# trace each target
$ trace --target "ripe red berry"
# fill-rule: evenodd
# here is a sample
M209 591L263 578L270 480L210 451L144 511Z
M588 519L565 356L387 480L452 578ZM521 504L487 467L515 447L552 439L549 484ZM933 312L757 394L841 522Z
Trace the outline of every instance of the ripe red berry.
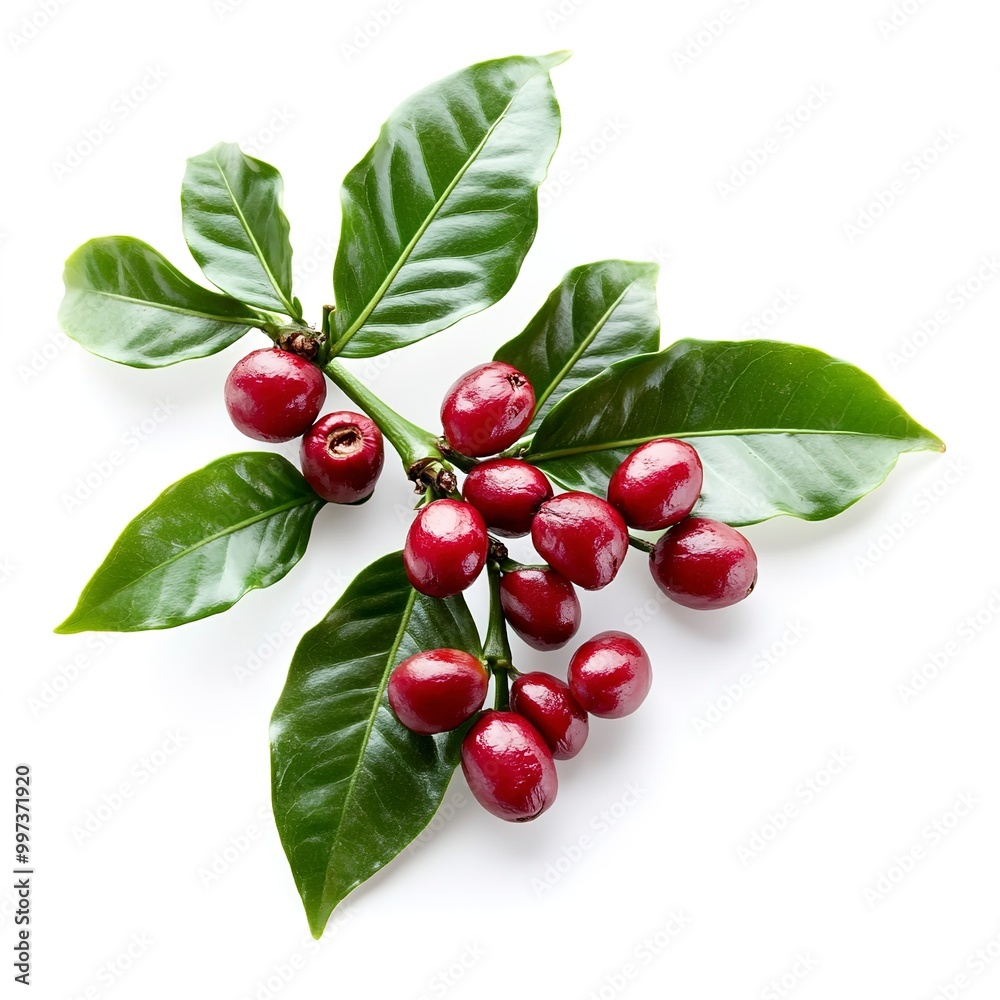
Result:
M496 458L475 466L468 474L463 485L463 498L477 509L483 517L487 527L497 535L511 538L525 536L530 530L532 521L540 505L554 495L551 484L539 469L522 460Z
M441 407L441 418L445 438L456 451L469 457L481 457L495 454L514 443L530 423L535 403L534 391L526 376L504 362L490 362L471 369L454 382L447 392Z
M555 800L558 784L553 757L542 736L525 717L509 711L486 711L472 726L463 741L461 752L462 769L474 797L492 814L506 820L520 822L532 819L544 812Z
M527 718L541 734L556 760L570 759L579 753L587 739L589 731L588 715L573 696L567 684L552 675L542 672L533 672L518 676L510 688L510 706L513 711Z
M359 503L369 498L373 492L382 469L384 458L383 436L375 423L365 415L349 411L336 411L323 416L303 437L300 448L300 462L303 475L315 492L329 502L344 504Z
M568 671L569 688L580 706L592 714L605 718L619 718L634 712L644 700L651 686L652 678L650 659L644 649L631 635L616 631L606 631L597 635L579 647L571 659Z
M703 480L702 464L696 450L685 442L669 438L664 438L645 443L631 453L621 464L609 480L608 500L621 514L629 526L643 530L659 530L679 521L690 513L701 492Z
M574 583L588 590L600 589L612 581L624 560L628 547L627 527L620 514L605 500L584 492L566 492L542 504L532 523L531 536L535 548L551 566Z
M415 654L405 659L393 669L388 684L388 700L399 721L412 731L423 734L433 734L455 729L482 708L488 689L489 675L480 661L468 653L457 649L441 648Z
M505 618L524 642L537 650L553 650L565 645L579 629L581 618L580 601L571 582L552 569L526 568L505 573L500 583L500 599Z
M662 591L675 602L694 609L716 609L735 604L749 595L757 581L757 558L748 540L739 532L724 523L704 517L691 517L672 527L659 539L650 555L650 568L653 578Z
M471 585L485 565L488 549L488 539L485 525L480 514L468 503L442 498L427 505L419 510L408 531L403 553L405 570L412 585L421 593L434 597L447 597L458 593Z
M257 440L275 443L290 440L306 432L318 415L326 397L326 385L324 375L316 365L290 352L272 348L256 350L237 362L229 374L225 384L225 404L235 426L246 435Z

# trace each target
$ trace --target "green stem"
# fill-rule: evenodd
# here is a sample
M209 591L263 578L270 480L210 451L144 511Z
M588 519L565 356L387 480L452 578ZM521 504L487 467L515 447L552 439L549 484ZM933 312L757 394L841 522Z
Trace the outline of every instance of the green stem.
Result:
M399 455L407 472L419 460L429 458L443 460L433 435L407 420L386 404L362 382L335 360L331 360L322 369L337 386L375 422Z
M652 552L655 546L654 543L648 541L629 534L628 543L633 547L648 554Z
M506 711L509 707L509 674L514 671L512 659L500 597L500 585L501 573L498 561L491 559L487 565L490 594L490 607L488 627L483 647L486 664L494 679L495 687L494 709Z

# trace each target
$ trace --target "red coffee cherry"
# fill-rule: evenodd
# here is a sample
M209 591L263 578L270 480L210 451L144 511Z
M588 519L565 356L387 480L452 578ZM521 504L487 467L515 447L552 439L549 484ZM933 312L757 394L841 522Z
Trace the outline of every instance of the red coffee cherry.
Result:
M510 688L510 706L512 710L528 719L541 735L557 760L570 759L579 753L587 739L589 731L588 715L573 696L567 684L552 675L542 672L533 672L518 676Z
M581 620L581 605L572 583L552 569L527 568L504 573L500 586L500 599L505 618L521 639L530 646L539 650L554 650L564 645L577 633Z
M463 741L461 752L462 769L473 795L481 805L494 815L509 821L521 822L533 819L546 810L555 799L558 785L553 757L542 736L525 717L509 711L486 711L472 726Z
M405 570L412 585L423 594L434 597L447 597L458 593L471 585L485 565L488 549L487 531L481 515L468 503L442 498L427 505L419 510L408 531L403 553Z
M669 438L664 438L645 443L631 453L621 464L609 480L608 500L621 514L629 526L643 530L659 530L679 521L690 513L701 492L703 480L702 464L696 450L685 442Z
M375 423L365 415L349 411L336 411L322 416L303 437L300 448L300 462L303 475L315 492L329 502L343 504L359 503L369 498L374 490L384 462L383 436Z
M514 443L530 423L535 403L534 391L526 376L504 362L490 362L471 369L454 382L446 394L441 407L441 418L445 438L456 451L470 457L481 457L496 454Z
M633 713L644 700L651 686L652 678L650 659L644 649L631 635L616 631L606 631L597 635L579 647L571 659L568 671L569 688L580 706L590 713L603 718L619 718Z
M415 654L405 659L393 669L388 684L388 699L392 709L402 724L416 733L433 734L454 730L482 708L488 690L489 674L480 661L468 653L457 649L441 648Z
M318 415L326 397L326 385L324 375L316 365L294 354L274 348L256 350L237 362L226 379L224 395L226 407L235 426L252 439L274 443L288 441L306 432Z
M475 466L467 475L463 485L463 498L477 509L483 517L487 527L497 535L511 538L525 536L530 530L532 521L540 505L554 495L551 484L539 469L522 460L497 458Z
M566 492L542 504L532 523L531 535L535 549L551 566L574 583L588 590L600 589L612 581L624 560L628 547L627 527L620 514L605 500L584 492Z
M672 527L659 539L650 555L650 571L659 588L674 601L687 607L700 610L723 608L741 601L751 593L757 581L757 558L748 540L737 530L719 521L702 517L691 517Z

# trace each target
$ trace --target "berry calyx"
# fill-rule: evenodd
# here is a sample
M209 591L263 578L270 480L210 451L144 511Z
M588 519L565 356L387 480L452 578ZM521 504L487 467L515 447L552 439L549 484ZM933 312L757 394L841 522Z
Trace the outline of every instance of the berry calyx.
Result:
M548 808L556 797L558 785L553 756L540 733L525 717L513 712L492 710L484 713L472 726L463 740L461 751L462 768L470 789L477 801L492 814L508 821L521 822L534 819Z
M525 568L504 573L500 586L500 599L505 618L516 633L527 645L539 650L552 650L564 646L578 631L581 620L581 604L572 583L554 570L547 568Z
M388 699L392 709L401 723L414 732L424 734L440 733L457 728L482 708L488 689L489 675L481 662L469 653L457 649L441 648L415 654L405 659L393 669L388 684Z
M535 404L534 391L527 377L511 366L502 362L490 362L471 369L454 382L445 395L440 411L444 435L450 446L458 452L469 457L481 457L495 454L512 445L530 424Z
M757 557L748 540L737 530L719 521L702 517L691 517L672 527L659 539L650 555L650 568L653 578L663 593L676 602L689 608L704 610L727 607L746 598L753 591L757 578Z
M602 589L614 579L628 551L628 533L626 524L619 513L605 500L585 492L566 492L542 504L532 523L531 536L535 549L556 570L571 581L588 590Z
M543 672L533 672L518 676L511 687L510 696L510 706L512 710L528 719L541 735L557 760L570 759L578 754L586 742L589 732L588 714L575 699L566 683L551 675Z
M569 688L579 705L588 712L601 718L621 718L634 712L644 700L651 686L652 676L650 660L644 648L630 635L617 631L607 631L598 634L580 646L571 659L568 671Z
M497 458L479 464L468 473L463 485L463 498L479 511L489 529L499 536L510 538L521 537L529 533L534 516L541 504L553 496L552 486L542 471L522 460Z
M423 594L434 597L445 597L457 594L472 584L484 567L489 549L486 527L480 514L469 503L441 498L419 509L408 531L403 551L404 567L412 586Z
M382 433L374 422L365 415L350 411L335 411L322 416L303 437L300 448L300 462L303 475L314 491L328 502L343 504L359 503L369 498L373 493L384 463L384 446Z
M648 442L633 451L621 464L609 480L608 500L620 513L629 526L643 530L657 530L665 528L681 520L691 512L700 495L703 482L703 468L698 454L692 446L680 440L665 438Z
M274 443L288 441L305 433L315 420L326 398L326 383L322 371L313 364L295 354L275 348L267 348L254 351L236 363L226 379L224 395L227 410L235 426L244 434L256 440Z

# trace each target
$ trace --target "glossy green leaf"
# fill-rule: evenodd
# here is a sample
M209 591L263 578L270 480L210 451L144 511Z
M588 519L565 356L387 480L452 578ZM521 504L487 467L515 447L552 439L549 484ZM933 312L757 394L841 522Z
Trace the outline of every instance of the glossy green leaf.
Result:
M399 723L388 704L386 692L391 669L406 657L430 648L460 648L479 656L480 648L474 624L462 596L442 600L419 595L407 581L400 551L381 558L358 575L326 617L301 639L271 723L272 801L277 827L314 935L319 936L336 905L407 846L433 817L459 759L462 730L431 737L411 732Z
M612 364L637 354L653 353L659 347L659 321L656 304L657 264L607 260L577 267L567 273L523 332L498 350L494 359L507 362L528 376L536 393L536 411L529 431L535 430L543 417L558 400Z
M661 353L638 357L616 364L561 401L544 420L526 456L566 488L591 490L604 494L611 474L631 450L650 439L667 436L686 439L697 449L705 467L704 491L696 512L734 524L749 524L784 513L812 520L834 516L880 484L903 452L944 447L938 438L914 421L873 379L858 368L811 348L771 341L719 342L683 340Z
M292 297L292 254L289 238L289 224L280 204L283 184L280 173L271 165L246 155L233 143L219 143L207 152L188 159L181 197L184 235L191 252L207 277L221 289L238 299L264 309L281 312L296 319L301 319L301 309Z
M256 311L232 298L204 289L183 275L150 246L132 237L115 236L94 239L82 245L68 258L64 272L65 294L58 317L65 332L90 352L116 362L138 368L161 367L192 358L208 356L227 347L264 320Z
M533 240L537 225L537 189L544 177L559 137L560 117L548 72L567 56L563 52L540 58L513 57L476 64L428 87L397 108L384 125L372 150L349 172L342 189L343 225L333 274L337 305L334 353L364 358L405 346L433 334L494 303L508 291Z
M316 513L324 505L293 466L280 455L252 452L229 455L174 483L125 527L109 554L85 588L73 613L56 631L66 633L91 630L134 631L172 627L226 610L250 590L266 587L280 580L298 561L305 550Z

